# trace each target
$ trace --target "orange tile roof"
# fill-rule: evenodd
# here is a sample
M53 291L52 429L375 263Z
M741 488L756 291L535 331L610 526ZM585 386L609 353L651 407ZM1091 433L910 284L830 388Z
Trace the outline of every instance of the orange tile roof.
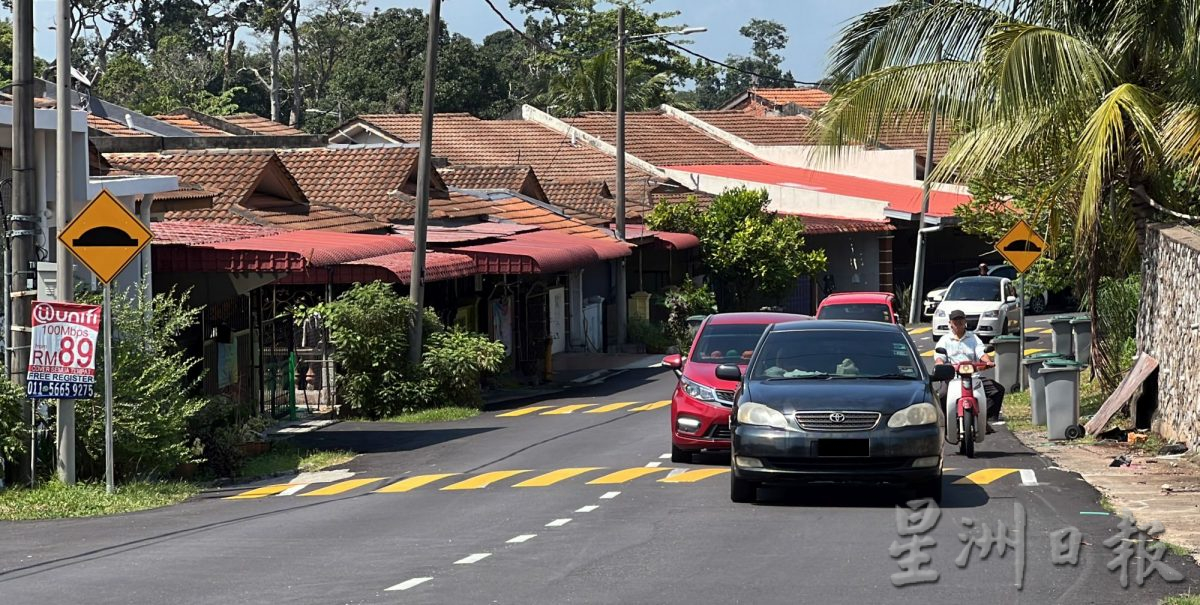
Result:
M597 220L607 223L615 217L615 200L604 181L575 181L551 183L544 186L550 203L568 209L568 215L590 224ZM650 211L641 201L626 199L626 218L642 216Z
M124 124L88 113L87 118L87 123L89 127L110 136L149 136L147 133L130 128Z
M531 168L527 165L491 166L469 165L450 165L438 171L448 186L461 189L482 190L501 190L520 191L528 178Z
M695 128L658 111L626 113L626 152L657 166L709 165L718 164L762 164L759 160L734 148L728 144L710 136ZM603 112L588 112L574 118L567 118L566 122L611 144L615 144L616 123L615 114Z
M772 146L799 145L812 145L816 143L817 136L812 127L810 118L803 116L785 116L757 115L737 110L715 110L713 111L694 111L691 115L713 126L743 139L755 145Z
M523 120L481 120L465 113L453 114L436 114L434 121L433 154L447 158L454 164L499 166L519 164L532 166L543 187L558 180L575 181L597 179L605 180L612 187L615 180L615 159L582 142L571 143L570 138L539 124ZM359 120L404 142L419 141L420 114L376 114L359 116ZM653 176L627 164L626 173L627 197L642 199Z
M196 220L222 223L271 225L289 229L317 229L353 232L381 230L387 228L385 224L347 210L309 201L277 155L272 150L253 149L249 150L208 150L165 153L108 154L108 159L115 167L150 174L177 175L181 183L200 187L215 194L213 208L167 212L166 218L172 220ZM272 191L260 190L269 176L273 182Z
M168 124L191 132L201 136L230 136L230 133L224 131L204 124L185 114L181 113L177 114L166 114L153 116L153 118Z
M328 204L373 217L385 222L394 220L403 215L411 216L412 210L411 202L396 196L415 169L418 150L413 147L378 147L326 148L279 150L278 155L311 202Z
M591 239L615 239L606 232L586 224L578 220L566 217L532 202L513 197L492 200L489 215L494 218L528 226L535 226L542 230L568 234Z
M779 107L792 103L810 111L815 111L823 107L831 98L830 93L816 88L750 88L749 93Z
M251 113L240 113L216 118L253 131L257 134L276 136L306 135L306 132Z

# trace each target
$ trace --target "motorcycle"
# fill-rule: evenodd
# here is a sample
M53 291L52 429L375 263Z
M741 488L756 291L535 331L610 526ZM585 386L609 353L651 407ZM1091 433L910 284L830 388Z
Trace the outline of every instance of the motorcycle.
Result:
M974 458L976 444L984 441L987 430L986 419L987 400L982 381L975 378L979 372L995 367L992 363L966 361L950 364L954 369L954 377L946 386L946 442L959 445L959 453L969 458ZM934 350L938 355L947 356L946 350L940 347ZM990 354L995 350L990 344L985 350Z

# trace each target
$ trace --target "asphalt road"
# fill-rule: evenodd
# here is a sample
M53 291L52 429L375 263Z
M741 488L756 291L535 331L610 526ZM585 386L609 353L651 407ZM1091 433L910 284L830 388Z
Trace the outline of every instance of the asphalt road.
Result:
M668 398L676 379L662 368L631 371L601 385L456 423L413 426L343 423L297 437L309 445L352 447L364 452L339 473L305 478L294 484L264 482L214 491L181 506L107 518L0 524L0 603L548 603L1093 603L1155 603L1163 595L1200 591L1200 570L1189 560L1167 554L1165 563L1186 576L1171 585L1155 574L1141 586L1121 587L1119 573L1105 567L1116 555L1102 543L1117 533L1118 519L1103 512L1097 493L1076 475L1050 467L1003 430L988 438L973 461L947 452L946 495L924 551L937 581L896 587L892 577L902 569L890 552L915 538L899 535L897 513L906 495L882 488L819 487L763 490L757 505L735 505L728 499L728 456L710 455L688 466L669 462L668 408L655 404ZM962 567L964 519L995 530L999 521L1012 528L1019 508L1027 516L1023 542L982 559L977 548ZM1076 527L1082 539L1077 564L1052 564L1050 531ZM1024 554L1023 587L1016 588L1018 552Z

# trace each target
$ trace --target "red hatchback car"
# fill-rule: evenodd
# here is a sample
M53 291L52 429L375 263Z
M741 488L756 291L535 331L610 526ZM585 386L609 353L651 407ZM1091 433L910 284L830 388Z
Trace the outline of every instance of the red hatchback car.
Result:
M897 324L901 323L897 310L897 301L894 294L881 292L848 292L832 294L826 297L820 304L817 311L816 319L861 320Z
M663 363L675 369L680 378L672 398L671 410L672 442L672 462L690 463L693 455L702 450L728 450L730 446L729 417L737 382L717 378L715 372L718 365L735 363L745 368L765 328L773 323L812 319L808 316L782 313L753 312L709 315L700 326L687 357L674 355L664 358Z

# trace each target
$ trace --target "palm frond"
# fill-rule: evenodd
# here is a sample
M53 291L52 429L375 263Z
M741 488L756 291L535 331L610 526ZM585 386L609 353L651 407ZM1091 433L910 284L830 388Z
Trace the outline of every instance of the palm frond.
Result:
M1153 94L1137 85L1126 83L1118 86L1106 95L1100 104L1090 115L1080 135L1077 151L1078 169L1083 179L1082 195L1078 212L1077 228L1081 231L1090 233L1103 210L1101 203L1118 173L1124 170L1133 153L1138 151L1144 168L1152 170L1162 154L1157 130L1158 104Z
M1116 77L1101 52L1087 41L1055 29L1020 23L999 24L986 41L983 60L988 72L994 77L998 94L995 107L1011 116L1033 109L1066 104L1089 108L1094 106L1095 100L1111 87Z
M1200 105L1193 103L1175 103L1164 111L1161 143L1165 157L1185 171L1194 173L1200 161Z

